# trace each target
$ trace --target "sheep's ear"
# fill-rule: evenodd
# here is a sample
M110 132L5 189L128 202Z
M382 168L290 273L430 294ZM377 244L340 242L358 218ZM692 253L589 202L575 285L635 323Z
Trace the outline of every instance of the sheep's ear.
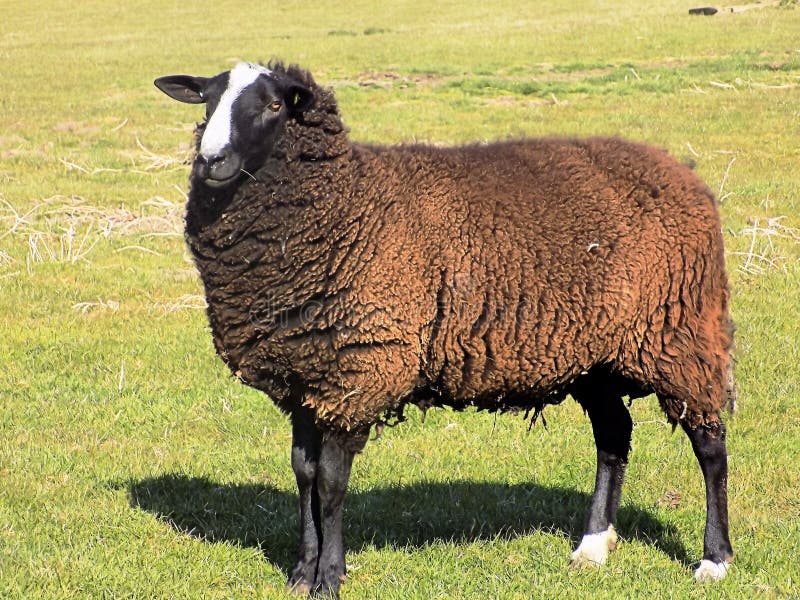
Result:
M207 102L202 92L208 83L208 78L202 77L196 77L185 75L174 75L157 78L153 84L164 93L172 98L181 102L195 104Z
M293 114L301 113L310 108L314 100L314 96L313 92L304 86L297 84L292 84L288 86L284 99L285 103Z

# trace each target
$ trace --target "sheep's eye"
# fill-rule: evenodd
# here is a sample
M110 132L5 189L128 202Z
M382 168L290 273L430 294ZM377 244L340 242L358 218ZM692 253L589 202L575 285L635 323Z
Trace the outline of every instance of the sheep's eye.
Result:
M273 101L269 106L270 110L274 112L278 112L279 111L281 107L281 103L278 101Z

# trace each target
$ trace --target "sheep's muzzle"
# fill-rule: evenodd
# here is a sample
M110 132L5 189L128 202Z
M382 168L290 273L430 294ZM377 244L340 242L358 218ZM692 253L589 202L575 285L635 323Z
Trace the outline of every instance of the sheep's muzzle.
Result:
M224 153L210 157L206 157L201 154L196 156L193 166L194 176L210 187L217 188L225 187L238 178L242 171L242 161L240 156L234 152L226 151L222 151Z

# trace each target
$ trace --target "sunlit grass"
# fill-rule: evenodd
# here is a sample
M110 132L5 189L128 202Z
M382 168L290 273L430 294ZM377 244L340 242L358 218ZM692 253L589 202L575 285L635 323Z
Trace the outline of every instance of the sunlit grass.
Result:
M652 399L636 401L632 459L620 514L621 547L602 571L569 572L566 558L579 537L593 481L594 452L589 424L573 401L547 411L547 430L510 416L432 411L425 418L409 409L409 420L371 443L355 465L346 517L350 581L343 587L343 598L784 597L796 594L800 473L795 463L800 447L798 303L800 296L800 212L797 167L800 162L800 9L768 8L706 18L688 16L685 2L522 3L271 3L222 1L210 5L6 2L0 36L3 87L0 96L0 510L0 598L189 597L284 597L283 584L294 557L296 520L287 422L267 398L234 382L214 354L203 311L202 290L183 244L182 223L192 126L202 111L172 102L152 87L154 77L172 73L214 74L240 59L282 58L309 67L319 81L334 87L353 139L378 143L418 141L445 144L540 135L619 135L663 146L695 167L720 198L737 326L738 413L730 420L731 526L737 557L730 579L711 587L693 584L690 565L701 557L704 502L700 473L685 437L670 430Z

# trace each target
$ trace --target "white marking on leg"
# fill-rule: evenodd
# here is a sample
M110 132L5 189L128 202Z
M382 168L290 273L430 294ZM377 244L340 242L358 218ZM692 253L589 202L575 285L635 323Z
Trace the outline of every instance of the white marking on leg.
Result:
M200 145L200 154L207 159L219 155L230 142L232 122L232 111L235 100L241 95L242 91L250 85L262 74L271 74L270 70L262 66L249 63L239 63L230 71L228 85L221 97L219 103L206 126Z
M712 580L720 580L725 577L730 566L730 563L725 561L718 563L709 560L703 559L695 573L695 578L697 581Z
M576 550L572 553L572 560L571 567L600 566L606 562L609 552L615 549L618 538L617 534L613 526L609 526L607 530L599 533L584 535L580 544Z

